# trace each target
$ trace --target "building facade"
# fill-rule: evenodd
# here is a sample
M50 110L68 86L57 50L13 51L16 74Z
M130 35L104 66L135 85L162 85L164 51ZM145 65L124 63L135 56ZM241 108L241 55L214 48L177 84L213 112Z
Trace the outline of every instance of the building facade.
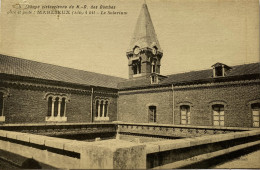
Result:
M15 123L42 123L65 122L71 123L92 122L120 121L138 123L155 123L181 125L243 127L259 127L260 101L260 63L255 63L233 66L228 66L222 63L217 63L205 70L162 76L160 70L163 57L163 52L158 42L149 12L146 4L143 4L129 48L126 52L128 62L129 74L129 80L121 78L84 71L22 59L4 55L0 55L0 123L8 124Z

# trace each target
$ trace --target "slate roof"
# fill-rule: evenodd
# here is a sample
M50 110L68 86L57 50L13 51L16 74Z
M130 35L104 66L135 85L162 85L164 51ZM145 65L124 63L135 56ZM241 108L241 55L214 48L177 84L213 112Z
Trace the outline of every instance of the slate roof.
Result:
M225 77L213 78L213 70L211 69L181 73L169 75L158 84L151 84L149 78L145 79L128 80L123 82L118 83L118 88L121 89L128 89L141 87L158 86L173 84L176 85L198 83L207 82L211 82L223 80L227 81L240 78L244 79L247 77L253 76L259 79L260 79L260 63L252 63L250 64L246 64L242 65L232 66L230 71L229 71Z
M34 78L41 79L51 80L78 84L90 86L95 86L111 88L117 88L117 84L125 79L117 77L85 71L70 68L49 64L28 60L9 56L0 54L0 74L4 74L22 76Z
M158 48L158 51L162 52L159 42L157 38L153 24L148 9L146 2L142 6L135 28L129 47L127 51L128 52L132 51L135 46L139 46L141 48L147 48L145 47L151 48L155 46Z

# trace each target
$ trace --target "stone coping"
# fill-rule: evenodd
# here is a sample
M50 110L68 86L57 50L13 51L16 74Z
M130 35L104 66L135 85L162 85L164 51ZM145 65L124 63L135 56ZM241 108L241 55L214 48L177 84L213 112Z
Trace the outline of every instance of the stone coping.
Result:
M161 127L182 128L189 128L200 129L221 130L232 130L230 131L236 130L240 131L255 130L260 128L252 128L236 127L229 127L207 126L201 126L185 125L181 125L165 124L149 123L135 123L125 122L115 121L117 122L112 122L118 125L130 125L135 126L133 125L140 126L148 126Z
M4 124L0 125L0 129L2 127L9 126L7 127L12 126L44 126L59 125L114 125L114 123L110 122L102 122L86 123L69 123L53 122L47 122L49 123L45 122L47 123L32 123L16 124Z
M83 145L87 145L91 143L92 142L79 141L75 140L65 139L53 137L38 135L33 134L25 133L10 131L0 130L0 137L8 138L11 139L15 140L29 143L34 144L45 146L58 149L65 150L69 151L76 152L80 153L80 149Z
M132 146L146 145L144 144L131 142L122 140L114 139L108 140L104 140L92 142L81 141L68 139L59 138L46 136L32 134L12 131L0 130L0 137L6 138L18 141L25 142L33 144L45 146L57 149L69 151L79 153L81 153L82 148L89 147L89 146L93 147L97 147L108 148L112 150L117 150L115 149L134 147Z
M145 143L147 147L146 148L147 154L165 151L170 150L178 149L183 148L194 146L196 146L210 143L214 143L222 141L230 140L235 139L252 136L260 135L260 130L251 130L253 131L237 132L225 134L221 134L208 136L196 137L183 139L169 140L162 141L150 142Z
M196 163L202 162L202 161L211 159L219 156L224 155L228 153L236 151L250 147L260 144L260 141L254 141L256 142L251 142L244 144L242 144L231 147L217 151L209 153L207 153L196 156L186 159L171 163L156 167L152 168L155 169L182 169L182 167Z
M260 128L253 128L235 127L225 127L207 126L202 126L184 125L180 125L166 124L148 123L135 123L116 121L112 121L114 122L102 122L84 123L71 123L59 122L33 123L27 123L21 124L23 123L17 124L1 124L0 127L11 126L42 126L61 125L128 125L145 126L149 126L162 127L166 127L175 128L173 127L180 128L191 128L200 129L221 130L232 130L230 131L236 130L240 131L255 130Z

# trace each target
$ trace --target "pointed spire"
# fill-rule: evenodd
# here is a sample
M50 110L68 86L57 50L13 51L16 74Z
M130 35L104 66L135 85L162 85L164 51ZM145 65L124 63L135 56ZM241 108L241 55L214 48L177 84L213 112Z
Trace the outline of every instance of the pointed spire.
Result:
M158 41L157 38L154 28L147 5L145 0L143 4L138 18L137 21L132 39L129 47L128 52L133 50L134 47L137 46L141 48L145 48L147 47L151 48L155 46L158 48L158 51L162 52Z

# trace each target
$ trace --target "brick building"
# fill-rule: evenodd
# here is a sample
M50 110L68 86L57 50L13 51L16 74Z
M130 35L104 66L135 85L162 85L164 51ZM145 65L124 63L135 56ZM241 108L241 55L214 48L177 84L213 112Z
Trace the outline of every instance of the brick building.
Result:
M39 123L62 122L75 122L120 121L129 122L152 123L212 126L247 127L259 127L260 93L260 63L255 63L233 66L228 66L221 63L217 63L213 65L207 70L196 71L165 76L160 74L161 60L163 57L163 53L158 41L156 35L148 9L146 4L144 4L139 15L134 33L127 54L129 73L129 80L121 78L84 71L12 57L4 55L0 55L0 123Z

